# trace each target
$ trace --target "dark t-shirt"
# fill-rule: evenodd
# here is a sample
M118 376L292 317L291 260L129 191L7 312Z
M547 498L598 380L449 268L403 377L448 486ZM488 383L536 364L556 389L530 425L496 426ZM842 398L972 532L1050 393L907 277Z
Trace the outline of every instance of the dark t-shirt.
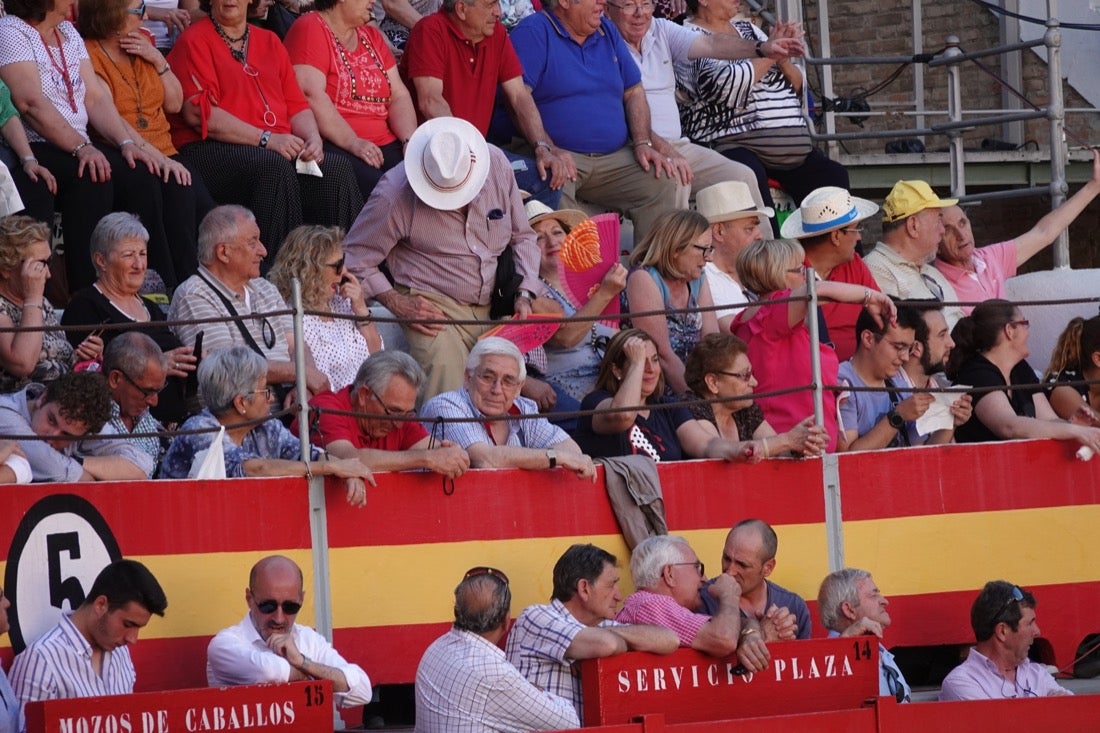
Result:
M1035 409L1032 397L1037 392L1042 392L1042 387L1033 369L1024 359L1015 365L1010 373L1010 380L1013 385L1030 385L1014 387L1011 391L1003 390L1008 398L1012 408L1017 415L1025 417L1035 417ZM1008 387L999 368L981 355L977 355L961 366L954 380L955 383L977 387ZM980 401L992 391L972 392L974 411L969 421L955 431L955 442L965 443L997 441L1002 439L991 431L978 417L977 408Z
M639 454L648 455L656 461L672 461L685 459L676 434L677 427L693 419L689 410L683 407L670 409L651 409L648 417L637 416L633 426L628 430L614 434L597 434L593 431L591 415L579 418L574 438L585 453L594 458L621 456ZM581 410L593 410L604 400L614 396L606 391L598 390L585 396L581 403ZM674 398L651 398L646 402L651 405L676 402Z

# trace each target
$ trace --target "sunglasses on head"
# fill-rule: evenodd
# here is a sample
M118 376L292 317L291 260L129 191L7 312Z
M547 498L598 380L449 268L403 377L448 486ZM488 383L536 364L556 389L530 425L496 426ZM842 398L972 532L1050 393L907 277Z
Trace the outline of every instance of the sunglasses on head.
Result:
M257 609L264 614L271 614L281 607L284 614L289 615L295 615L300 611L302 604L300 603L288 600L280 602L273 599L269 599L256 604Z
M478 566L467 571L463 580L483 575L489 575L499 578L505 585L509 585L509 580L506 574L500 570L492 567L484 566Z
M991 622L995 624L998 623L998 619L1006 612L1012 603L1020 603L1024 598L1022 590L1017 586L1013 586L1008 597L1004 603L999 609L991 618Z

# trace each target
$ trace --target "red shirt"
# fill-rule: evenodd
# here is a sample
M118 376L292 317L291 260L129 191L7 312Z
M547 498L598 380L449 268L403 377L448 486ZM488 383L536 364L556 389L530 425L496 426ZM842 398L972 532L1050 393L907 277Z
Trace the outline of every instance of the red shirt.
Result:
M318 12L311 12L304 15L291 25L284 41L292 64L311 66L326 75L326 93L340 114L360 138L368 140L380 146L393 142L396 138L387 125L391 88L386 74L396 63L380 31L369 25L359 26L356 30L358 41L355 51L340 50L331 31Z
M456 24L453 15L442 9L418 22L411 31L402 60L409 81L419 77L433 77L443 80L443 95L454 116L470 121L484 136L488 132L498 85L505 81L522 76L523 70L504 26L498 21L492 34L476 44L470 42ZM415 85L410 83L411 92L415 95Z
M392 451L397 451L409 449L429 435L420 423L415 421L406 421L397 423L397 427L389 432L385 437L376 439L362 432L355 417L322 412L316 425L311 426L311 438L314 445L327 446L335 441L348 440L357 449L365 448ZM345 411L353 411L350 396L351 385L335 393L328 391L317 394L310 401L310 405L318 408Z
M821 301L820 306L839 361L846 361L854 355L856 344L855 325L863 304L838 303ZM876 291L880 289L873 276L858 254L854 254L854 260L834 268L827 280L833 282L850 283L864 286Z
M180 36L167 59L181 84L185 100L193 100L203 111L215 106L258 128L282 134L291 133L290 118L310 108L299 86L285 48L276 34L250 25L247 61L256 76L247 75L244 65L232 56L228 47L218 34L209 17L195 22ZM179 114L170 115L173 142L177 148L205 137L205 118L203 135L185 124Z

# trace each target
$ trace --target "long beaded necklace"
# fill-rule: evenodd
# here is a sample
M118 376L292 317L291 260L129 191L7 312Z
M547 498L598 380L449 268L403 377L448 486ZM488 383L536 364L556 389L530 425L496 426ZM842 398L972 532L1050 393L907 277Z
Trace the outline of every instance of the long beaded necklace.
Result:
M133 59L127 53L126 57L129 63L131 74L133 78L133 84L126 78L121 69L101 42L97 40L97 44L104 55L115 69L122 80L135 94L137 106L137 116L135 122L135 126L140 130L146 130L149 125L149 121L144 112L144 102L140 83L136 71Z
M246 64L246 60L250 27L246 22L244 33L240 36L235 38L228 35L222 26L211 15L211 20L217 32L226 44L233 58L242 64ZM234 47L238 43L242 43L242 48L239 50Z
M75 95L74 85L69 75L67 61L64 48L64 41L58 29L56 27L53 33L57 43L57 47L60 58L60 65L56 59L51 48L46 42L44 38L40 38L49 58L49 60L56 74L60 77L64 84L70 108L74 115L78 113L78 108Z
M358 94L357 85L357 78L349 59L346 48L336 35L332 27L322 14L322 19L329 31L335 44L343 65L349 77L351 87L350 98L355 101L383 104L389 104L390 96L383 97ZM364 48L385 79L385 70L381 60L366 35L360 33L357 27L355 33L360 45Z

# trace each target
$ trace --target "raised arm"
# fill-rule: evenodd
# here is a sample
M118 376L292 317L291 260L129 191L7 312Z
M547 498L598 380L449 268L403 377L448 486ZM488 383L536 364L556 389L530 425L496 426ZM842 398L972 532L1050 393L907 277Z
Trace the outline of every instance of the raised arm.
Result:
M1100 148L1093 148L1093 166L1091 178L1081 189L1055 210L1041 218L1032 229L1015 239L1016 257L1017 267L1021 266L1034 255L1052 243L1057 236L1074 221L1079 214L1100 194Z

